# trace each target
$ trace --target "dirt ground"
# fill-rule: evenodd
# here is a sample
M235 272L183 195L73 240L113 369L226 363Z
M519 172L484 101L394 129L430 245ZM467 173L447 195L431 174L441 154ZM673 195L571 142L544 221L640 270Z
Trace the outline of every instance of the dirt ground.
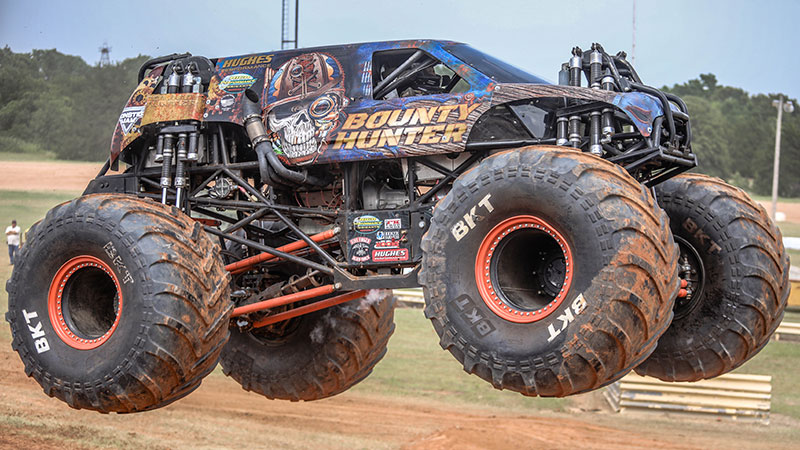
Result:
M18 161L0 161L0 190L37 191L83 191L89 180L95 177L103 163L40 162Z
M431 398L395 398L345 393L330 399L308 403L271 401L244 391L232 380L218 373L210 375L196 392L169 406L156 411L126 415L104 415L89 411L72 410L61 402L44 395L36 382L25 376L20 360L7 344L0 346L0 448L52 449L113 448L391 448L444 450L448 449L575 448L588 449L617 448L683 449L728 448L793 448L799 423L793 419L774 417L772 426L680 417L654 419L650 416L607 413L598 409L598 397L580 402L591 412L576 410L568 414L545 411L532 414L511 413L495 409L453 407Z
M418 449L603 448L697 449L714 448L791 448L794 443L774 438L776 429L759 425L678 418L653 422L652 418L595 412L515 414L495 410L455 408L429 399L376 397L346 393L330 399L308 403L270 401L241 389L235 382L217 373L208 377L198 391L168 407L156 411L129 415L103 415L93 412L72 410L58 400L48 398L34 381L25 376L20 360L6 344L0 347L0 448L59 449L104 447L145 448L395 448ZM796 427L798 423L785 423L777 429Z

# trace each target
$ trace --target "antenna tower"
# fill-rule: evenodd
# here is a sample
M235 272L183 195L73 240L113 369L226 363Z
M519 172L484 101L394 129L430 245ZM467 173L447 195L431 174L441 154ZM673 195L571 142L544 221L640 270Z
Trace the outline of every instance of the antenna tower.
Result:
M110 65L110 55L111 47L109 47L107 41L104 41L103 46L99 48L101 54L99 64L100 67L106 66Z
M291 0L282 0L282 17L281 40L281 50L287 49L298 48L298 27L299 5L299 0L295 0L294 5L294 30L293 39L290 33L290 24L291 8L290 6Z

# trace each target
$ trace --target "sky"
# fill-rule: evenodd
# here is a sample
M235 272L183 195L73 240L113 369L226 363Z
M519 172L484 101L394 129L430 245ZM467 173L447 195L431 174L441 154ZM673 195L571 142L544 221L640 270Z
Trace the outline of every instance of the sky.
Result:
M572 46L586 48L599 41L610 54L624 49L630 56L633 38L633 0L586 1L462 0L424 1L300 0L299 47L388 40L429 38L462 41L528 71L555 82L560 65L568 60ZM142 54L153 56L186 51L211 58L277 50L281 44L281 0L247 1L117 1L0 0L0 46L8 46L15 52L54 48L63 53L77 55L92 65L98 63L102 43L108 42L112 62ZM796 27L800 26L800 1L792 0L672 0L668 1L636 0L635 66L645 84L659 87L684 82L703 73L714 73L721 84L742 88L751 93L783 93L796 100L800 95L800 60L795 53L800 41Z

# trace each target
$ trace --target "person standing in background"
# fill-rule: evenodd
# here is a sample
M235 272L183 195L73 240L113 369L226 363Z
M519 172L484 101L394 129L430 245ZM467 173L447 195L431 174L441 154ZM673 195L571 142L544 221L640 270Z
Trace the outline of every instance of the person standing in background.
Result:
M17 224L16 220L12 220L11 225L6 228L7 244L8 243L10 264L13 265L14 263L15 254L20 244L20 237L21 229Z

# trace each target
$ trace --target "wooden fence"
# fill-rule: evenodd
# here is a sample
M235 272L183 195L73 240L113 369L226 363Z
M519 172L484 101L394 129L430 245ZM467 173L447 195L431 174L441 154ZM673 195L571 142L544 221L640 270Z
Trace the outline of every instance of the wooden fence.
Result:
M776 340L800 340L800 323L786 322L782 322L778 327L773 337Z
M393 292L394 297L398 304L402 306L417 307L424 307L424 296L421 288L411 288L409 289L394 289Z
M650 412L673 413L728 417L735 419L742 419L768 424L771 400L771 376L759 375L727 374L713 379L687 383L668 383L649 377L644 377L631 373L619 381L607 387L604 392L604 396L615 411L622 412L630 410Z

